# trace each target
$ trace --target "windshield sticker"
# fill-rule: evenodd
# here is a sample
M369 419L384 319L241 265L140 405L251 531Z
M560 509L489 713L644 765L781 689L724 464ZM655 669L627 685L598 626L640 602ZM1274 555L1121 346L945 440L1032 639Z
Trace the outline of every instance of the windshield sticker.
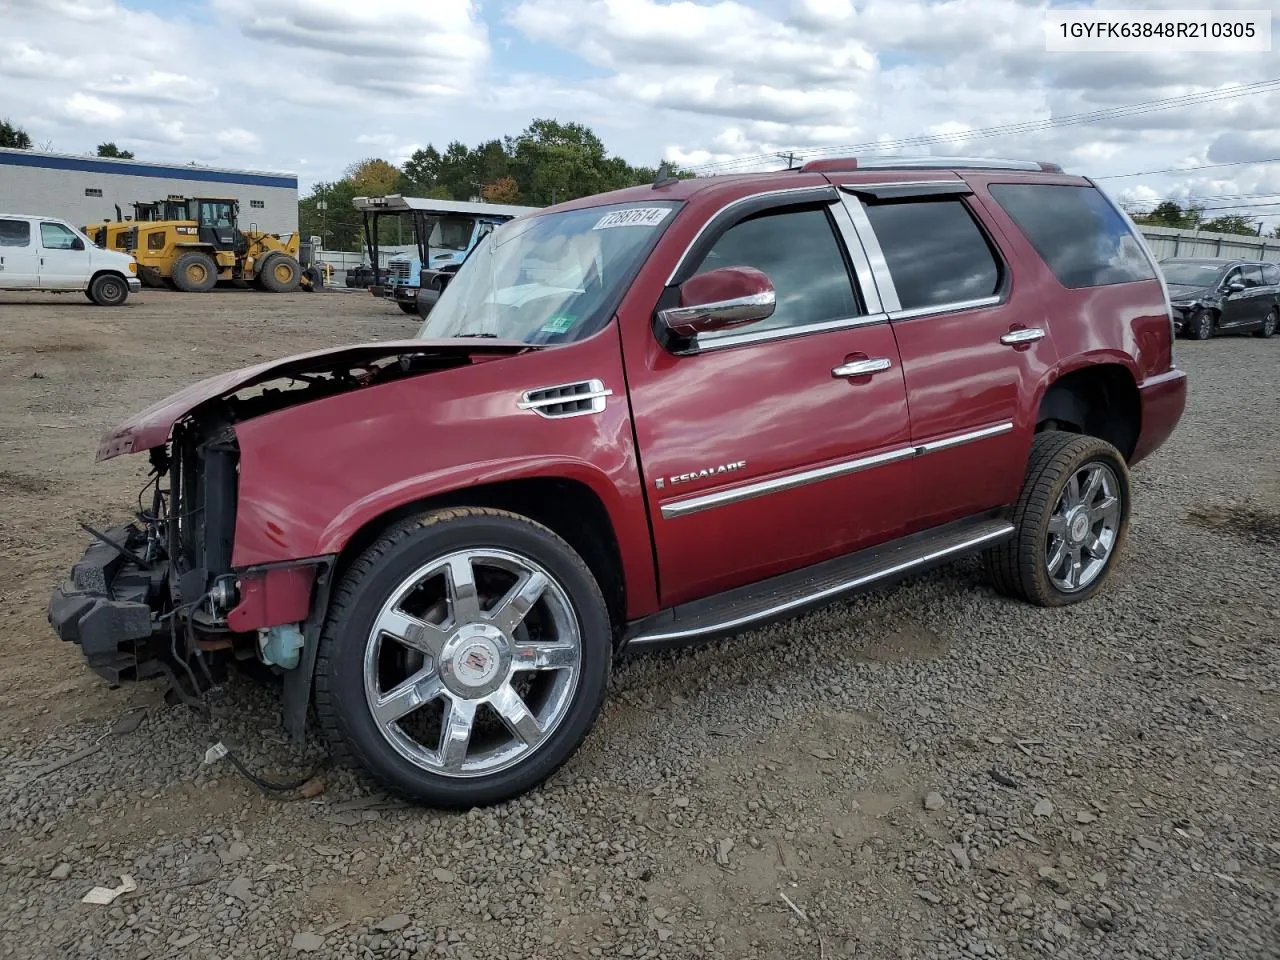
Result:
M542 325L540 332L548 334L562 334L571 330L575 323L575 318L568 316L559 316L551 319Z
M633 226L653 227L662 222L670 212L670 208L664 207L656 208L633 208L612 212L603 216L594 226L592 230L598 230L616 227Z

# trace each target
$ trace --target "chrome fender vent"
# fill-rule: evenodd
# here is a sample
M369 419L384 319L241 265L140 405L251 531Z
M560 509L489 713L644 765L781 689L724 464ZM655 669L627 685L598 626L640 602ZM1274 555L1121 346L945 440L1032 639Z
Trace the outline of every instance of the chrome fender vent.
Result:
M520 409L532 411L546 418L563 418L604 412L607 397L612 395L612 390L606 388L600 379L592 379L578 382L532 389L524 392L517 404Z

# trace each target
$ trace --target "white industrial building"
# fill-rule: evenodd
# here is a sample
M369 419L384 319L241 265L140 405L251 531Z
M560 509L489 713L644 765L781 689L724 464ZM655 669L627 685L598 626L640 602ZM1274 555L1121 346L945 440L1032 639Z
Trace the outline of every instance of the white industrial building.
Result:
M240 204L239 222L245 230L253 226L266 232L287 234L298 230L298 180L293 174L90 157L0 148L0 212L56 216L80 226L115 218L117 205L124 216L132 216L132 203L164 200L169 197L237 199Z

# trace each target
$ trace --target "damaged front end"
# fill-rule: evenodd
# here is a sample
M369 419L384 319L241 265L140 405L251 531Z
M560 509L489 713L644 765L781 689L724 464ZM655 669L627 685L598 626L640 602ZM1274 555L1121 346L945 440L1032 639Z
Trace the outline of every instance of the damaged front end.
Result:
M298 667L317 579L326 579L333 558L323 557L262 568L232 569L239 453L232 424L210 417L188 419L174 426L171 442L151 449L150 507L140 508L133 522L101 531L86 527L95 539L50 600L47 617L62 641L78 643L91 668L113 684L163 675L195 694L219 678L231 660L254 660L286 670Z

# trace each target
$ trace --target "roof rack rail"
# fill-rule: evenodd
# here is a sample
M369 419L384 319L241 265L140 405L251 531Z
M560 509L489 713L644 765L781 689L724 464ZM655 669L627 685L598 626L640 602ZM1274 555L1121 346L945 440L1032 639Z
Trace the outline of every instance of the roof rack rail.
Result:
M935 156L917 157L902 157L876 156L863 158L851 157L838 157L810 160L799 168L800 172L847 172L858 170L903 169L983 169L1024 170L1042 172L1063 173L1062 167L1056 163L1010 159Z

